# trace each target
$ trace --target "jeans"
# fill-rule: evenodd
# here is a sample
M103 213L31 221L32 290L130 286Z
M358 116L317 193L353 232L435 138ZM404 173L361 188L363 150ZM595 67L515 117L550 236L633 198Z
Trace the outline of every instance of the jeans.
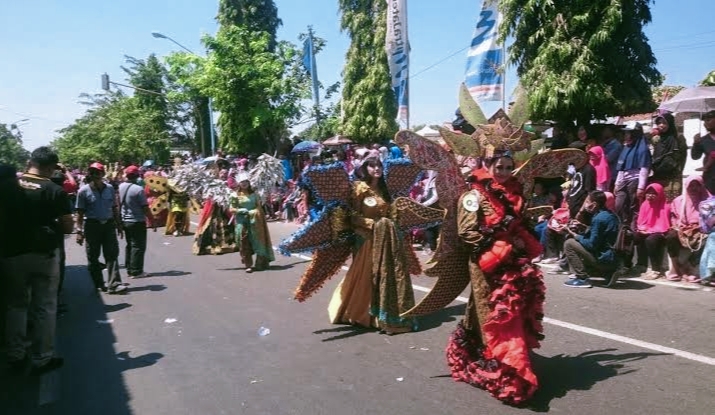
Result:
M32 253L2 259L3 273L6 279L7 297L6 333L7 357L9 361L16 361L25 358L27 339L31 345L31 357L34 365L40 366L48 362L54 355L59 278L59 270L60 260L59 250L46 254ZM32 318L33 322L31 331L28 338L28 318Z
M569 265L572 269L576 277L580 279L586 279L594 272L601 272L603 273L612 271L614 267L609 264L604 264L599 262L592 253L587 250L584 246L575 239L567 239L564 244L564 253Z
M119 248L116 231L116 226L112 220L103 224L97 221L88 219L85 223L85 249L88 262L89 272L96 289L105 287L101 266L99 260L100 253L103 254L108 274L108 279L107 284L110 289L116 288L121 282L121 277L119 273L119 266L118 262Z
M126 240L125 253L125 265L129 276L137 276L144 273L144 262L147 243L147 231L145 222L124 222L125 242Z
M546 237L546 233L548 226L548 221L542 221L535 225L534 231L535 231L543 247L546 247L547 241Z
M715 272L715 233L710 233L707 238L700 262L699 266L700 274L700 278L703 279L712 280L713 275Z

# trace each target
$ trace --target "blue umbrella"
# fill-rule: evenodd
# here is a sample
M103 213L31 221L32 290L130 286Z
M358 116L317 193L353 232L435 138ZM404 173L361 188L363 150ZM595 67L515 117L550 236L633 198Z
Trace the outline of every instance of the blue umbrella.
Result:
M321 148L321 144L315 141L302 141L294 146L291 152L294 153L309 152L317 150Z
M154 161L152 160L146 160L143 164L142 166L145 167L150 167L154 165Z

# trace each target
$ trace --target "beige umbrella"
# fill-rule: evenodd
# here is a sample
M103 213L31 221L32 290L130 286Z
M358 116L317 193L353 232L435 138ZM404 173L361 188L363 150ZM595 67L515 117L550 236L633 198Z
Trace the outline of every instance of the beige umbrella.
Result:
M322 144L326 146L336 146L346 144L353 144L353 141L348 138L344 136L338 135L337 135L323 141Z

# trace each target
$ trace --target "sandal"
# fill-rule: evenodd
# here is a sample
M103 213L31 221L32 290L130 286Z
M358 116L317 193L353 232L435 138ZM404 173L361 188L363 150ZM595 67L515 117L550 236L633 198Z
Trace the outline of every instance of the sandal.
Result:
M247 267L249 268L246 268L245 272L248 273L253 273L254 271L255 270L251 267Z
M701 278L697 276L692 275L688 275L683 277L683 279L687 282L693 283L697 283L701 282Z
M682 280L682 277L679 275L673 272L670 272L670 271L665 275L666 280L674 282L678 282Z

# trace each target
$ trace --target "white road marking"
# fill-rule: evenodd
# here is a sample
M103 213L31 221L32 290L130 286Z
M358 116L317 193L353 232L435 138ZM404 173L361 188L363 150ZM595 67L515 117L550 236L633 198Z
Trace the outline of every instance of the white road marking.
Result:
M583 333L650 350L662 353L669 354L708 365L715 366L715 358L689 352L627 337L571 323L551 318L545 317L542 322ZM698 289L685 284L666 281L643 280L638 277L633 280L654 284L673 286L681 288ZM413 288L418 291L429 293L432 289L413 284ZM306 260L312 260L312 257L299 254L291 254L291 256ZM460 296L455 300L464 303L468 303L468 298ZM349 267L343 266L342 269L347 271ZM273 246L273 250L278 251L277 247ZM199 225L193 222L191 223L197 226Z
M710 357L660 345L631 338L575 324L555 319L544 317L543 322L582 333L591 335L653 351L676 356L708 365L715 366L715 358ZM428 293L432 290L430 288L412 284L414 290ZM468 303L468 298L459 295L455 300L464 303ZM304 255L292 254L292 256L307 260L313 259ZM341 268L347 270L346 265ZM642 282L654 282L644 280ZM278 248L272 247L276 250Z

